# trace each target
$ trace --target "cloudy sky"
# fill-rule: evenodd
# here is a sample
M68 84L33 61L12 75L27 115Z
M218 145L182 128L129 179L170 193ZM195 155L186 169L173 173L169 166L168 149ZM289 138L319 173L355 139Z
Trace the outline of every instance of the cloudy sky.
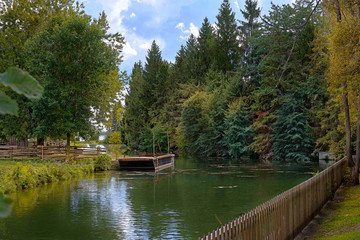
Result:
M110 26L110 32L121 32L125 38L126 44L123 49L124 61L119 68L130 72L134 63L140 60L144 62L147 51L154 39L160 47L163 58L169 61L173 61L177 52L182 44L185 44L187 37L192 33L196 36L204 18L207 16L212 24L216 22L216 16L223 0L85 0L84 3L86 12L94 17L98 16L100 12L104 10L107 15ZM243 8L245 0L230 0L232 8L239 20L242 16L238 8ZM266 14L270 7L270 0L259 0L258 3L262 10L262 14ZM276 4L282 4L291 3L291 0L272 1Z

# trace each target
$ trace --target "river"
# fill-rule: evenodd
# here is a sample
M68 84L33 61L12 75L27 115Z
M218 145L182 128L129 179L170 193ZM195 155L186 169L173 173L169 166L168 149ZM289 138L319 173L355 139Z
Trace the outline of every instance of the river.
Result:
M317 171L317 166L313 164L258 164L227 160L217 160L186 158L177 158L175 168L162 171L157 173L151 172L127 172L113 171L105 173L94 174L84 179L48 184L34 189L22 191L9 195L14 201L12 212L8 218L0 219L0 240L32 239L61 240L83 239L87 240L98 239L106 240L119 239L194 239L232 220L238 216L282 192L311 177L312 172Z

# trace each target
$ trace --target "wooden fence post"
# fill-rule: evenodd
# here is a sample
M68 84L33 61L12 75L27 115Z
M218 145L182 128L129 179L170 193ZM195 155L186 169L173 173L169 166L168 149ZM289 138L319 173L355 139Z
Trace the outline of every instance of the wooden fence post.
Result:
M42 160L44 160L44 147L42 145Z

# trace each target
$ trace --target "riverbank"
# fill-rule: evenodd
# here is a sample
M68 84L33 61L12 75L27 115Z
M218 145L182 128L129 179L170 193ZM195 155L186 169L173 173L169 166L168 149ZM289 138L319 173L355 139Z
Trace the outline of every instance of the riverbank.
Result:
M297 240L307 239L316 240L355 240L360 239L360 186L342 186L336 193L334 199L328 202L327 204L303 232L302 235L297 238Z
M0 174L1 178L0 185L0 193L8 193L23 189L29 189L44 184L83 176L94 172L94 164L93 160L88 160L74 161L67 163L56 161L25 160L2 160L0 163Z

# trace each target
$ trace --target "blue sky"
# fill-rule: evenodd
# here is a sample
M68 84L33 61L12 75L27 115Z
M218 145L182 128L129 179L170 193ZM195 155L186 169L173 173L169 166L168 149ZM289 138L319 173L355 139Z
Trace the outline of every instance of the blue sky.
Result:
M216 22L216 16L223 0L85 0L84 3L86 13L96 18L103 9L107 15L110 26L110 32L121 32L125 38L126 44L123 49L124 61L119 68L130 72L134 63L140 60L144 62L147 52L153 40L156 40L162 52L163 59L170 61L174 61L177 52L182 44L185 44L187 37L192 33L196 36L204 18L208 17L212 25ZM243 8L245 0L230 0L232 8L238 19L242 18L239 8ZM262 14L266 14L270 8L270 0L259 0L258 3L262 11ZM273 1L277 5L291 3L292 0Z

